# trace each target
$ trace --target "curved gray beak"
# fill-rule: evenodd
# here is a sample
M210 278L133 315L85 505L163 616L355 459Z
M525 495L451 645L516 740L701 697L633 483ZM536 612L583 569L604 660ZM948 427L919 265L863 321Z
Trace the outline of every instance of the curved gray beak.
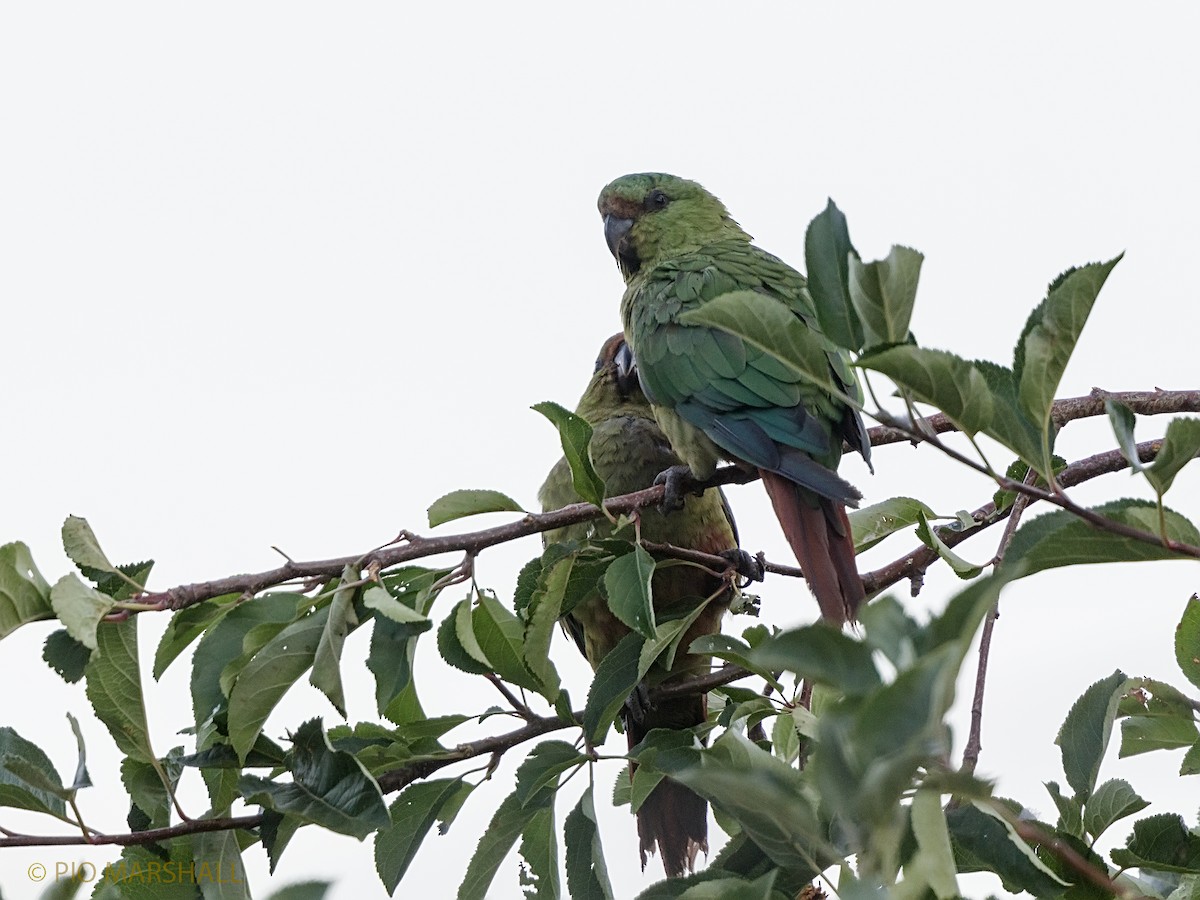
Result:
M616 383L620 394L624 397L629 397L638 382L638 377L633 354L627 342L622 342L614 357L614 363L616 367Z
M604 230L606 242L612 255L619 260L621 243L633 225L633 220L628 218L618 218L608 213L604 218Z

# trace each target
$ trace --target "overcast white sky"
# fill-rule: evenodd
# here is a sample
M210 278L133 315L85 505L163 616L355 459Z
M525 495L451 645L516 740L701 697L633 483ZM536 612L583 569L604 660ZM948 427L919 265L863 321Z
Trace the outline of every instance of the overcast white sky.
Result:
M1127 251L1100 298L1060 393L1198 386L1195 260L1200 237L1197 10L1193 4L838 5L613 3L579 9L567 4L6 4L0 11L0 297L3 303L4 490L0 542L23 539L51 582L68 570L58 533L66 514L87 516L114 561L155 558L157 588L275 566L274 544L299 559L356 553L389 540L401 527L424 532L426 505L453 487L495 487L528 504L559 451L553 429L527 407L544 399L574 405L602 339L618 329L619 276L604 245L594 200L602 185L626 171L667 170L709 186L764 247L802 266L804 227L832 195L865 259L905 242L927 254L913 329L923 344L1006 362L1027 313L1062 268ZM995 643L980 773L1000 778L1000 790L1050 814L1042 781L1062 776L1052 739L1073 698L1116 667L1181 683L1171 652L1172 626L1200 580L1193 564L1046 572L1006 593ZM68 776L75 759L64 710L82 716L95 786L80 802L94 828L123 830L126 806L110 737L88 713L82 686L65 686L41 663L42 624L8 639L0 656L0 720L42 746ZM308 828L291 843L272 882L260 848L245 854L256 893L312 876L336 879L335 900L383 896L367 844ZM948 471L930 451L897 446L877 453L875 478L851 462L843 468L872 502L904 492L947 512L984 503L992 489L983 479ZM398 896L448 896L522 754L512 753L444 838L431 835ZM638 872L632 818L606 804L615 765L602 769L601 822L617 896L630 896L656 878ZM184 661L149 689L156 750L166 752L192 718ZM789 554L758 485L731 491L746 547L784 561ZM1196 781L1146 783L1156 759L1116 762L1114 751L1101 776L1119 775L1189 819L1200 802ZM428 642L419 674L433 711L495 702L474 681L445 674ZM36 896L27 865L117 856L73 849L0 853L0 885L10 900ZM539 550L532 539L481 556L480 581L509 597L517 568ZM764 586L765 617L782 625L811 620L817 608L792 580ZM364 632L346 643L351 719L374 716ZM338 721L323 696L297 689L267 725L274 738L314 714ZM1105 426L1072 425L1059 444L1068 459L1112 446ZM1176 482L1171 503L1200 519L1200 478L1194 470ZM938 571L912 608L939 608L958 582ZM1144 490L1123 474L1079 494L1097 500ZM588 672L560 642L556 654L581 699ZM518 897L515 859L500 870L491 897ZM905 535L882 544L863 567L902 555L914 541ZM165 616L142 622L146 673ZM992 555L991 535L961 548L974 561ZM1 811L0 824L42 831L47 825ZM1164 422L1142 421L1139 438L1160 435ZM200 814L205 800L194 788L183 802Z

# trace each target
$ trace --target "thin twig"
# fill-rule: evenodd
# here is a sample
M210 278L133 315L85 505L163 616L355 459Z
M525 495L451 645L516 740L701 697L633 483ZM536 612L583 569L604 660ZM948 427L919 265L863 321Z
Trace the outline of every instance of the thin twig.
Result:
M0 838L0 848L22 846L114 845L123 846L142 845L161 842L172 838L208 832L238 829L254 829L262 824L263 814L248 816L206 819L196 819L169 827L124 833L108 834L90 832L86 837L82 835L22 835Z
M485 676L509 703L517 714L527 721L532 721L539 718L526 703L519 699L494 672L486 672Z

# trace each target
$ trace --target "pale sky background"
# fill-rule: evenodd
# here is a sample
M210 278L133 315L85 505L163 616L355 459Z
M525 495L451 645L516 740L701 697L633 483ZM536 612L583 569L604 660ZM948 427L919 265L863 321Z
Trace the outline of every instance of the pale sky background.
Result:
M1006 362L1026 316L1062 268L1127 252L1100 298L1060 392L1198 387L1195 269L1200 202L1199 11L1194 4L813 5L727 4L187 4L5 4L0 10L0 296L4 306L5 473L0 541L25 540L51 583L68 570L58 531L68 513L88 517L115 562L155 558L154 588L276 566L275 544L297 560L361 552L407 528L426 533L425 507L454 487L494 487L529 505L559 449L552 427L527 407L548 398L573 407L602 340L617 329L621 280L604 244L594 199L604 183L627 171L666 170L704 182L765 248L802 267L804 227L831 195L848 216L855 246L869 260L904 242L927 254L913 327L922 344ZM1172 659L1172 628L1200 576L1195 564L1177 563L1042 573L1006 592L994 646L980 772L1049 818L1053 807L1040 782L1063 777L1053 738L1074 697L1116 667L1185 684ZM75 766L66 710L81 716L95 786L79 802L91 826L124 831L127 806L110 737L90 712L81 685L65 686L39 658L49 623L10 636L0 654L0 720L47 750L66 778ZM335 879L334 900L382 897L370 844L308 827L292 841L273 880L260 847L244 854L256 895L307 877ZM895 446L878 451L874 478L853 461L842 468L872 502L909 493L946 512L979 506L993 491L985 479L948 468L932 450ZM430 835L397 896L453 897L468 857L524 754L516 750L472 799L447 836ZM165 753L192 718L185 660L154 685L148 669L166 614L142 621L143 658L156 750ZM627 898L662 875L658 862L639 872L632 817L607 803L616 763L598 769L601 825L616 895ZM1114 746L1100 777L1126 776L1162 810L1195 816L1200 782L1167 778L1178 759L1116 760ZM420 650L419 686L432 713L497 703L487 685L443 669L430 636ZM758 484L730 491L746 548L786 562L790 555ZM8 900L37 896L24 871L33 862L116 859L116 849L0 851L0 886ZM365 629L348 640L344 656L351 720L374 718ZM482 554L477 575L508 601L518 567L540 550L533 538ZM786 626L812 620L817 606L794 580L764 585L764 619ZM307 687L292 692L266 726L275 739L310 716L339 717L322 696ZM1069 460L1113 446L1106 424L1071 425L1058 446ZM1171 505L1200 520L1200 475L1194 466L1172 489ZM939 568L911 609L939 609L959 583ZM1086 501L1147 492L1124 473L1077 492ZM554 657L581 701L589 673L561 639ZM909 550L915 539L897 535L863 561L870 569ZM519 897L515 856L500 869L491 897ZM32 832L58 831L50 823L0 809L0 824ZM992 556L999 529L960 547L977 562ZM206 807L194 773L182 801L194 815ZM956 754L966 737L967 681L955 720ZM1141 420L1139 439L1160 435L1166 421ZM573 784L558 804L559 827L578 794ZM452 588L434 609L439 620L462 593Z

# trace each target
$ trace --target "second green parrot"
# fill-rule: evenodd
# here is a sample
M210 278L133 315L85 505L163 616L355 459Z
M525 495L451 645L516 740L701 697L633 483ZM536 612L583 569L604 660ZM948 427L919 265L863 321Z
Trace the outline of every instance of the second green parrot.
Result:
M588 457L604 484L606 497L647 488L661 470L680 463L654 419L632 368L632 358L620 333L604 344L593 376L578 405L576 413L593 427ZM698 636L718 632L733 591L729 582L695 565L678 565L656 569L652 579L653 606L658 620L689 612L707 600L707 604L685 636L669 672L658 662L646 676L647 686L706 673L712 665L709 656L687 654L686 649ZM668 876L677 876L693 868L697 851L707 851L707 805L701 797L677 783L664 778L639 808L637 819L642 865L657 846ZM737 553L737 537L731 514L720 490L707 490L701 497L689 496L680 510L666 514L652 507L641 512L641 535L646 540L717 554ZM564 626L594 668L631 630L615 617L598 591L580 601L564 619ZM654 728L686 729L706 721L706 695L696 694L661 701L654 707L628 702L623 714L630 748ZM581 501L573 486L571 471L564 457L555 465L538 493L542 508L550 511ZM612 529L603 521L574 525L545 533L545 543L587 539L591 535L607 536Z
M722 457L758 470L786 536L826 619L838 624L854 619L864 596L845 507L859 505L860 492L836 474L844 441L869 460L870 444L859 412L844 398L861 399L847 355L822 335L804 275L757 247L717 198L695 182L659 172L622 176L605 187L598 199L607 241L627 284L620 310L642 387L673 447L696 479L708 478ZM757 345L729 331L681 320L687 313L723 297L744 307L750 294L777 304L787 311L784 339L827 364L827 384L838 387L841 396L813 382ZM678 497L678 481L667 480L668 494Z

